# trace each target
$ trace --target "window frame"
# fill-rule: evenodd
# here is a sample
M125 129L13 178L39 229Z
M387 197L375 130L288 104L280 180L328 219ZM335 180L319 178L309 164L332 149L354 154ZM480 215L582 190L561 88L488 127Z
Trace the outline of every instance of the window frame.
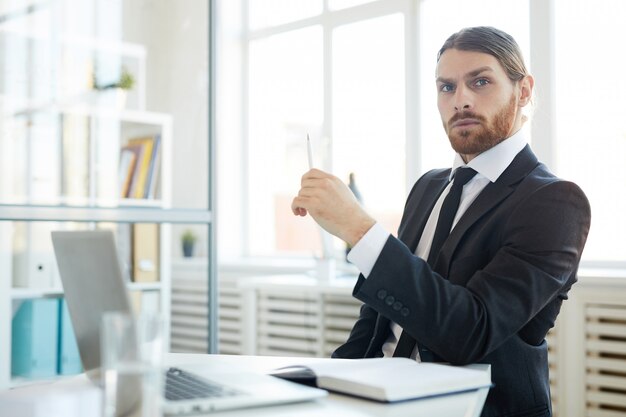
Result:
M242 209L239 215L240 243L236 259L266 258L251 255L249 248L249 227L248 216L245 210L249 187L247 167L248 121L247 82L249 74L248 46L251 41L319 24L323 29L324 117L322 134L332 138L332 32L336 27L364 20L400 13L405 17L405 83L406 87L405 154L405 188L407 193L421 174L421 161L422 139L420 133L420 60L419 47L422 41L420 30L420 9L423 2L432 0L375 0L369 3L337 10L328 9L328 0L323 0L323 9L320 14L292 22L248 31L248 0L241 0L241 38L240 49L241 71L240 75L241 125L241 151L239 155L241 166L240 200ZM532 73L539 88L542 110L532 115L531 133L533 150L544 164L557 171L557 142L555 52L555 0L528 0L529 10L530 54L528 58L532 65ZM582 266L626 269L626 260L600 261L590 259L581 261ZM273 257L279 270L282 256Z

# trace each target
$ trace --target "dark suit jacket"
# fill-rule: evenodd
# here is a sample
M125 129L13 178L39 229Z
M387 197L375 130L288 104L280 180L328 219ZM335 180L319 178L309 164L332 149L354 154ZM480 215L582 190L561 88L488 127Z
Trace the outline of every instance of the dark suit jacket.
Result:
M388 336L390 320L397 323L417 340L420 347L431 351L435 360L454 364L491 363L494 386L489 394L482 415L486 417L551 416L551 408L548 371L546 333L552 327L569 290L576 280L577 269L590 224L590 206L582 190L575 184L558 179L540 163L527 145L516 157L496 182L488 184L461 218L449 236L432 268L414 252L432 208L448 182L450 170L433 170L417 180L407 200L397 239L392 236L387 241L368 278L359 277L352 295L365 303L347 342L334 352L333 358L358 358L382 356L381 348Z

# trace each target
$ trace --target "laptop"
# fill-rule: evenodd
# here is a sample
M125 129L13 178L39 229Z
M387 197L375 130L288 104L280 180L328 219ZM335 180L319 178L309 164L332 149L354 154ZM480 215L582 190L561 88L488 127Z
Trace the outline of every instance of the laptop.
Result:
M119 311L131 314L132 310L121 267L112 231L55 231L51 233L52 241L66 300L77 341L83 367L92 381L100 384L100 323L103 314L108 311ZM167 415L179 415L191 413L201 413L231 409L307 401L326 396L326 391L285 381L260 373L213 369L205 364L189 364L165 370L163 412ZM118 399L118 407L132 412L141 396L136 387L130 386L121 391L126 395ZM125 414L123 410L118 410L118 415Z

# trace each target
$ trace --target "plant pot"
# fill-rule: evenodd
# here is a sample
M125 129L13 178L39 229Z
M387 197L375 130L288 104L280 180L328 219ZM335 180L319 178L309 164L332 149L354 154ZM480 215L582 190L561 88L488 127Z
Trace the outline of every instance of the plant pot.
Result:
M191 257L193 256L194 244L193 242L184 242L182 243L183 255L185 257Z

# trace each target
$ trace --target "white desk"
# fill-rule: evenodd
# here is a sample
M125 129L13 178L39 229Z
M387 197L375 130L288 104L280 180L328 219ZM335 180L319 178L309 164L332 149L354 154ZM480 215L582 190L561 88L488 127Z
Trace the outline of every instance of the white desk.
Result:
M488 387L474 392L464 393L427 399L390 404L386 404L330 393L328 397L316 401L287 405L257 408L246 410L234 410L208 414L212 417L256 417L307 416L378 417L410 417L479 417L488 392ZM296 364L303 365L317 361L328 361L333 359L223 355L169 354L167 358L168 364L173 366L191 363L205 363L218 361L224 365L224 369L242 369L266 372L279 367ZM490 369L489 365L472 365L472 368L483 370L489 373Z
M258 417L307 416L377 417L381 416L390 417L479 417L489 389L485 388L474 392L464 393L434 398L390 404L385 404L332 393L327 397L314 401L293 404L219 412L201 415L209 417ZM53 383L49 383L0 392L0 416L5 417L7 410L14 410L24 417L100 417L100 395L99 388L89 382L83 374L76 377L63 379ZM331 359L221 355L189 354L167 354L166 363L170 366L178 366L191 363L201 366L205 364L220 371L250 370L264 372L283 366L332 360ZM490 372L489 365L474 365L473 368Z

